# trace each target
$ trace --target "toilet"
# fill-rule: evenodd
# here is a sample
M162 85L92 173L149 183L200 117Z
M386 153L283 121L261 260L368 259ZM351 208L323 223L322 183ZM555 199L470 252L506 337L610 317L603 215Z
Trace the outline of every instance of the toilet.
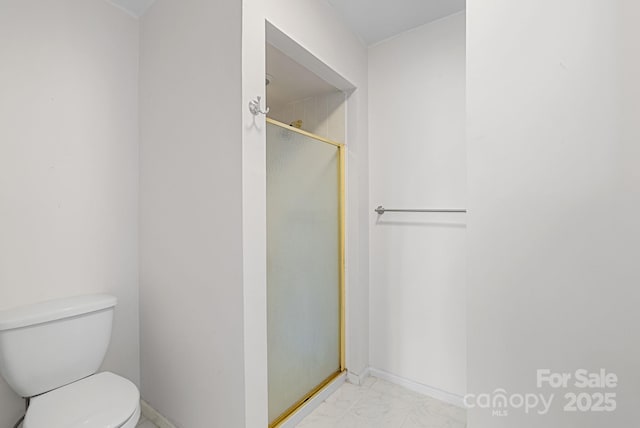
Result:
M113 316L117 300L114 296L101 294L66 298L0 311L0 374L17 394L30 400L22 428L134 428L140 417L140 398L138 389L131 381L110 372L97 373L107 351L111 336Z

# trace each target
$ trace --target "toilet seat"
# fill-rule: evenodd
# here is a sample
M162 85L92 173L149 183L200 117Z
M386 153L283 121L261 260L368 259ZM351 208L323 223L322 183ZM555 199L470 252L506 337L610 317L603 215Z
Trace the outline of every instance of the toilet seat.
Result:
M24 428L124 428L135 427L140 415L139 392L136 386L128 380L109 372L102 372L38 396L32 398L24 422Z

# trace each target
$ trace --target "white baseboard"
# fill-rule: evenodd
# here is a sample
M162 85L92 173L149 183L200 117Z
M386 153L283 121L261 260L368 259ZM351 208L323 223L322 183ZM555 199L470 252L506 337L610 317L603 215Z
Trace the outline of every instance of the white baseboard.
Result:
M385 371L369 367L368 372L371 376L379 378L390 382L422 394L456 406L461 408L465 408L464 401L464 397L459 395L448 392L426 385L389 373Z
M171 422L156 410L143 400L141 400L141 411L143 416L147 419L153 423L159 428L177 428Z
M367 367L359 374L354 372L348 371L347 374L347 381L352 384L360 386L364 383L365 379L370 376L370 369L371 368Z
M301 407L278 426L278 428L293 428L301 422L304 418L310 414L323 402L341 386L345 383L347 375L343 373L326 386L314 397L310 399Z

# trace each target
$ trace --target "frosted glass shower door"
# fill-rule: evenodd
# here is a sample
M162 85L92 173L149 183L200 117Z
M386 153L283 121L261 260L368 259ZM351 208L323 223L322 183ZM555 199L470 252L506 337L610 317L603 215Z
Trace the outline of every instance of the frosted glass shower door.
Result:
M342 227L342 146L303 134L289 127L270 121L267 125L267 271L269 420L272 425L278 422L317 389L341 371L341 328L343 234Z

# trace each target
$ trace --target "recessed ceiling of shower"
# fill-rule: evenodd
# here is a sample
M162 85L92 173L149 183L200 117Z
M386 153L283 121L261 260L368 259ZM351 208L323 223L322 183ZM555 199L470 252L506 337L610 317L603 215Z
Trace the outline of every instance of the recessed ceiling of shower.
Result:
M137 17L141 17L151 6L156 0L106 0L111 3L127 11L133 15Z
M266 86L267 105L274 110L279 110L289 103L307 98L338 91L335 87L325 81L312 72L295 61L278 49L268 43L266 45L266 70L270 83Z

